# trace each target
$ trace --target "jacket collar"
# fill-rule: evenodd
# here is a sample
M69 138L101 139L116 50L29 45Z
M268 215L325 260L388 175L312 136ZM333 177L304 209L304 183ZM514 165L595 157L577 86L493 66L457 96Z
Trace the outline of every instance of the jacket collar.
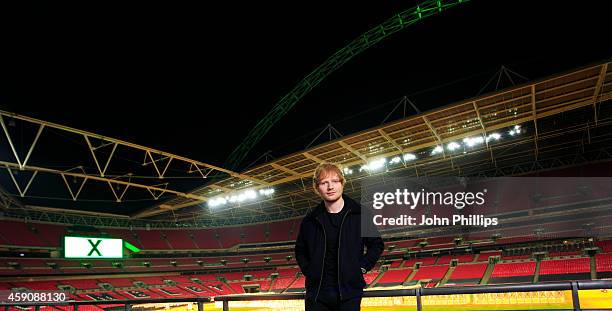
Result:
M361 208L359 204L349 197L342 193L342 197L344 201L344 205L343 209L346 208L349 210L347 212L351 214L360 214L361 212ZM326 210L325 207L324 201L321 201L314 209L307 214L307 218L308 217L316 218Z

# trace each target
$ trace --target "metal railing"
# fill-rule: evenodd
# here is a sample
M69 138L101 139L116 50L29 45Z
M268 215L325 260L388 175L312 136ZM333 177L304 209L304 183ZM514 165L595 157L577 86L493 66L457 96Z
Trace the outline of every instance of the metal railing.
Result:
M28 304L20 303L2 303L0 306L4 306L4 311L9 311L9 308L18 306L25 307L34 307L34 311L39 311L41 306L67 306L72 307L70 311L79 311L79 306L92 305L99 305L103 304L110 305L124 304L124 311L131 311L133 305L151 304L158 303L197 303L198 311L203 311L204 309L203 303L213 302L212 297L198 297L196 298L167 298L145 299L117 300L104 300L82 301L68 301L61 303L26 303Z
M587 310L581 308L578 290L612 289L612 280L599 280L597 281L581 281L528 284L500 285L473 286L459 287L425 288L365 291L363 297L387 297L410 296L416 297L416 311L423 311L422 296L476 294L545 291L571 291L573 309L558 309L562 310ZM124 305L124 311L131 311L134 305L161 303L197 303L198 311L204 311L204 303L209 303L215 301L222 301L223 311L230 311L229 303L233 301L262 301L285 300L305 300L305 293L293 293L289 294L228 295L215 297L181 298L146 299L95 301L69 301L62 303L46 303L10 304L2 303L0 306L4 306L4 311L9 311L10 307L20 306L25 307L34 307L34 311L39 311L41 306L71 306L71 311L79 311L79 306L104 304L113 305ZM612 301L610 307L612 311Z
M422 297L432 295L449 295L472 294L498 293L517 292L554 291L572 290L572 297L573 309L566 310L581 310L578 290L603 289L612 289L612 281L602 280L599 281L581 281L532 284L496 285L477 286L434 288L401 289L393 290L381 290L365 291L363 297L383 297L416 296L416 311L422 311L423 307L422 302ZM263 295L235 295L219 296L215 297L215 301L223 301L223 311L229 311L229 302L234 301L278 300L301 300L305 299L305 293L297 293L293 294Z

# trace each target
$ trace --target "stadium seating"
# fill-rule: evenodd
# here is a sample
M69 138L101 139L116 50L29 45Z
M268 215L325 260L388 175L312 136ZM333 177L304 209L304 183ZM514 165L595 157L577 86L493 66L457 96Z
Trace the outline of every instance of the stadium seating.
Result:
M163 232L166 236L168 242L173 249L196 249L198 248L190 236L191 232L192 231L186 230L175 229L177 230L164 230Z
M448 265L444 265L442 266L425 266L420 268L417 272L413 278L413 280L425 280L430 279L436 281L442 279L448 270L449 266Z
M501 257L502 253L502 251L496 250L494 251L484 251L478 254L477 253L476 262L486 262L488 261L490 257Z
M366 283L367 284L371 284L374 280L379 274L379 271L375 270L372 270L367 273L363 275L364 279L364 280Z
M399 268L402 263L402 260L396 260L391 262L390 268Z
M74 287L76 289L96 289L100 288L97 281L96 280L88 279L84 279L80 280L65 280L58 282L64 285L70 285Z
M140 299L148 297L189 297L201 295L213 296L231 293L244 293L244 286L257 285L262 292L271 291L278 292L303 290L304 276L295 276L299 269L295 266L277 267L272 264L271 268L229 272L221 272L206 274L184 275L136 276L124 277L94 277L83 279L68 279L60 281L47 281L0 283L0 288L26 287L32 289L57 289L58 285L69 285L82 292L76 296L82 299L96 299L94 294L109 293L118 299ZM435 286L449 271L449 278L445 286L458 286L478 284L484 275L490 256L498 256L502 251L490 251L475 255L471 254L434 256L404 260L393 260L390 270L383 273L375 286L382 287L399 285L413 273L413 267L416 262L423 262L411 280L421 281L425 287ZM562 280L590 278L590 269L589 258L567 258L580 255L576 250L568 252L550 252L548 256L555 255L563 256L542 260L538 276L542 282ZM519 262L509 262L508 259L516 259L511 256L504 256L502 262L495 264L489 284L533 282L536 262L531 259L523 259ZM53 261L68 268L59 270L71 272L78 269L90 271L84 268L78 268L74 261L62 259L52 259L12 258L21 262L24 268L30 270L42 270L47 261ZM153 258L149 259L124 259L126 264L136 264L145 260L151 262L154 267L172 267L169 261L175 261L180 266L184 266L188 269L201 269L195 262L196 258ZM604 253L595 255L598 277L609 277L612 272L612 253ZM363 276L367 283L371 284L380 273L376 269ZM239 258L262 259L266 255L227 256L233 260ZM115 291L105 292L101 290L99 283L108 283L115 287ZM270 254L287 265L284 256L292 253ZM450 271L448 264L453 259L457 259L460 263ZM152 287L147 289L134 287L138 281ZM108 265L108 261L91 261L96 266ZM253 281L244 281L244 275L252 275ZM217 280L218 275L226 278L227 284ZM165 283L164 279L174 281L175 285ZM279 273L277 278L270 278L273 272ZM201 284L194 282L191 277L198 279Z
M297 233L301 219L291 219L293 220L288 220L270 223L269 226L270 233L269 237L269 241L288 241L295 240L297 236Z
M570 256L574 256L581 255L582 253L582 251L557 251L553 252L549 252L548 256L551 257L557 257Z
M532 255L530 254L526 254L524 255L520 255L504 256L500 257L505 261L520 260L526 260L532 258Z
M423 240L429 244L422 249L438 249L442 248L451 247L451 248L455 246L454 242L454 238L450 237L438 237L434 238L431 238Z
M22 287L27 288L33 290L58 290L58 283L55 281L39 281L35 282L16 282L10 283L9 287L11 288L16 287Z
M603 253L607 253L612 252L612 240L608 240L604 241L598 241L594 244L599 247Z
M170 246L162 237L161 232L157 230L145 231L147 230L134 230L138 237L140 242L144 249L151 250L169 250Z
M55 247L59 247L62 245L64 236L67 235L66 227L61 225L56 225L36 223L32 223L31 227L35 229L39 238L44 242L46 246Z
M199 248L204 249L216 249L223 248L216 237L216 229L201 229L199 230L194 230L193 233L194 237L194 241Z
M294 277L280 277L276 279L272 288L272 290L277 291L281 291L287 288L296 278Z
M128 299L212 296L245 292L245 286L257 285L262 292L297 292L303 290L305 279L297 266L291 246L296 237L301 218L268 223L211 229L118 229L98 228L100 235L121 238L146 251L160 250L158 257L154 252L118 260L72 260L60 258L34 258L27 255L50 256L50 250L59 251L62 236L75 232L71 227L63 225L5 220L0 221L0 244L6 251L10 248L25 249L26 256L0 257L0 290L22 287L38 290L57 290L59 285L69 285L77 290L71 297L81 300ZM409 238L386 243L385 258L378 263L374 269L363 276L367 284L372 284L381 272L381 265L390 264L389 270L383 272L375 287L399 285L413 275L410 281L420 281L424 287L470 285L478 284L484 278L491 256L501 256L501 261L494 264L488 284L498 284L577 280L591 278L591 261L584 250L575 245L588 246L590 242L583 239L576 244L542 240L553 239L554 235L534 235L535 231L542 226L530 224L515 228L489 230L471 235L460 235L464 242L458 248L453 237ZM597 278L612 278L612 240L594 241L600 252L594 256ZM523 197L503 196L504 203L497 212L509 212L508 204L536 205L527 191ZM541 195L553 197L560 191L574 191L569 188L541 189ZM570 169L561 173L553 172L541 175L551 176L585 173L584 169L580 171ZM110 302L104 305L78 308L82 310L100 311L114 305ZM565 223L547 226L548 231L563 230ZM536 252L542 252L540 267L536 276ZM105 291L99 286L103 282L113 286L114 290ZM266 243L277 243L273 248L260 248ZM465 252L465 246L469 243L474 254ZM458 260L458 265L448 270L453 259ZM118 268L113 266L113 262L120 262L124 265ZM91 268L82 267L84 262L91 263ZM48 263L56 263L57 269L50 268ZM252 280L246 281L244 275L252 275ZM136 287L140 281L148 288ZM500 238L492 239L493 234L500 234ZM20 276L32 277L32 282L25 279ZM145 267L144 262L150 263L151 267ZM420 242L428 242L423 248ZM220 264L221 260L227 261L225 265ZM56 310L65 310L61 305ZM396 246L390 251L391 244Z
M245 293L244 287L247 286L259 286L259 291L265 292L270 290L270 281L244 281L242 282L231 283L230 286L236 293L241 294Z
M110 284L114 287L129 287L134 286L132 280L128 278L102 278L98 279L101 283L106 283Z
M284 277L295 278L297 272L300 272L300 269L297 267L281 268L279 267L276 271L279 275L279 277Z
M565 259L543 260L540 267L540 281L560 281L567 280L590 279L590 262L589 258L579 258L575 259Z
M228 280L233 281L238 280L242 280L244 275L247 274L244 272L227 272L229 273L224 273L223 276Z
M219 237L221 244L223 248L230 248L237 245L242 243L243 240L241 236L242 234L242 227L228 227L217 231L219 231Z
M515 232L516 236L498 239L495 244L510 244L526 242L537 240L537 238L533 236L520 236L526 232L530 232L529 229L524 229L523 233L522 234L519 232ZM513 233L508 233L511 234Z
M438 257L424 257L422 258L415 258L407 260L404 261L404 267L410 267L414 266L415 263L420 262L422 266L432 265L436 264L435 263L438 259Z
M454 281L455 283L459 282L464 283L472 283L476 284L481 280L484 275L485 271L487 268L488 264L458 264L455 268L451 275L450 280Z
M110 229L107 228L103 229L105 233L107 233L109 237L116 238L120 238L126 241L139 248L144 249L140 242L134 235L132 231L127 229Z
M274 272L274 270L270 269L266 270L252 271L245 272L245 274L249 274L250 275L255 279L265 279L270 277L270 274Z
M2 225L0 225L0 244L4 245L19 246L47 247L52 247L40 239L38 235L33 232L29 227L29 224L23 222L15 221L2 221Z
M256 225L244 226L243 228L245 237L244 239L244 243L262 243L267 242L266 232L268 232L268 224L258 224Z
M305 278L304 276L300 276L289 288L290 289L301 289L305 288Z
M596 260L596 271L598 275L599 278L612 278L612 253L606 253L604 254L598 254L595 256Z
M377 285L398 285L402 283L413 271L412 269L403 269L399 270L389 270L384 273L382 277L377 283Z
M135 281L140 281L146 284L147 285L163 285L164 283L162 278L160 277L133 277L135 278L131 278Z
M201 281L216 281L217 279L218 274L214 273L210 273L212 274L204 274L196 275L195 277Z
M438 259L437 264L449 264L452 259L456 260L460 263L472 262L474 259L474 255L472 254L465 254L467 255L451 256L443 256Z
M531 261L529 262L507 263L499 263L495 265L493 271L491 275L490 283L523 283L532 282L534 277L536 266L536 261Z
M397 248L406 248L418 246L418 242L422 241L420 240L407 240L405 241L397 241L389 242L388 244L397 246L395 247Z

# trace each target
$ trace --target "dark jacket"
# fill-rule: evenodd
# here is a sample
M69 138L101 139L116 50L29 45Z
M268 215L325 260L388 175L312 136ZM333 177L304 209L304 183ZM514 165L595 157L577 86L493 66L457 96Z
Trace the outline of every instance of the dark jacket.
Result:
M340 298L343 300L361 296L366 285L361 269L369 270L373 268L384 249L383 240L379 237L361 237L361 206L356 202L343 194L344 207L349 209L344 215L340 226L338 260L338 271ZM295 247L295 256L299 266L306 279L306 298L313 299L318 297L322 281L326 247L326 238L321 218L326 209L322 201L318 206L305 216L301 224ZM366 221L369 225L374 226L371 221ZM364 255L364 247L367 247L367 251Z

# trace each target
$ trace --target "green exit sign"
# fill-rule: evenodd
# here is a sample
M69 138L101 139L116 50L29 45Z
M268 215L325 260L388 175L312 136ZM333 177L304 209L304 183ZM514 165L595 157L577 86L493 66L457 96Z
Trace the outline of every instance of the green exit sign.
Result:
M99 259L108 258L123 258L123 240L121 239L87 237L82 237L64 236L64 258L89 258L94 259L101 258Z

